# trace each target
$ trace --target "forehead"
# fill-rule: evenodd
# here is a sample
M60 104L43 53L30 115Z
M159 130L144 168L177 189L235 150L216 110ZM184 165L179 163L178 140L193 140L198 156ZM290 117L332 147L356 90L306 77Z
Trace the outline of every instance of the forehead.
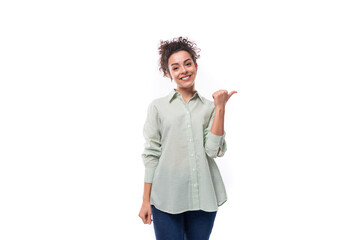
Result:
M174 53L171 55L168 61L168 64L171 65L173 63L182 63L186 60L190 58L191 59L192 59L190 54L186 51L185 50L181 50L181 51Z

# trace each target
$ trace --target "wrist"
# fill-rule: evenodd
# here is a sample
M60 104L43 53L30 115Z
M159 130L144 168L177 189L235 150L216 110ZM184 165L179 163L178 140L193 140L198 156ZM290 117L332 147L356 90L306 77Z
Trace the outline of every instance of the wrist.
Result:
M225 112L225 105L219 105L215 106L215 111L221 112Z

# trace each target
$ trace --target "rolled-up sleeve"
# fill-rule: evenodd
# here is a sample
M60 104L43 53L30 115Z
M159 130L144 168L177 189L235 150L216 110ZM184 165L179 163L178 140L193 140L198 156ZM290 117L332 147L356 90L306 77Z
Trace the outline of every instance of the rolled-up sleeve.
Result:
M144 181L152 184L154 174L160 158L161 154L161 144L160 123L157 109L153 102L151 102L148 107L146 120L143 129L143 134L145 139L144 150L141 156L142 156L143 162L145 166L145 174Z
M215 111L213 111L211 115L211 118L209 122L208 126L204 131L204 144L205 152L209 157L213 158L225 156L224 155L227 149L227 146L225 138L226 133L224 130L224 134L221 136L213 134L210 130L211 130L212 123L215 115ZM219 147L220 148L220 152L219 149ZM218 153L219 150L219 154Z

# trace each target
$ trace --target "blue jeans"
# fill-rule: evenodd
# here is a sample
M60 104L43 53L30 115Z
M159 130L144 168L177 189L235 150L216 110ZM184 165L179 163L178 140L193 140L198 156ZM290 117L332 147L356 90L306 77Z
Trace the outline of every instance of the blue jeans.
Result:
M217 212L206 212L201 210L197 211L189 211L178 214L170 214L159 210L152 205L152 210L154 229L157 240L208 240L210 236L213 226L216 215Z

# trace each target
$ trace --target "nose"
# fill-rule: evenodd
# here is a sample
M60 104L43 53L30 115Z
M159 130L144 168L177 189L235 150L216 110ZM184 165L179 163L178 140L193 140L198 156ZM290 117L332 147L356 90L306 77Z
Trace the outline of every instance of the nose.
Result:
M187 72L186 68L183 66L181 68L181 72L182 74L186 74Z

